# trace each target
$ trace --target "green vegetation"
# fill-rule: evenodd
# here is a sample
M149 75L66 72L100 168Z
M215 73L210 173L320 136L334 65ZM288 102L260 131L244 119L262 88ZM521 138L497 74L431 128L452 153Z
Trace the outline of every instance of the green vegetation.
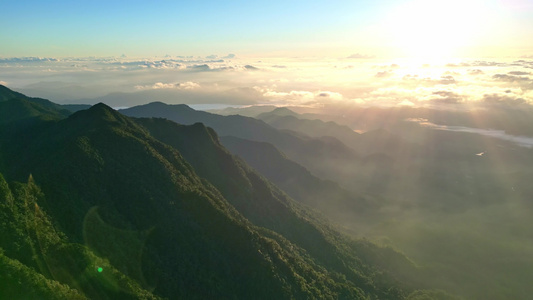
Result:
M64 234L56 230L47 214L40 208L39 203L45 202L45 197L31 176L27 184L16 183L11 188L0 174L0 219L2 223L0 229L0 243L2 247L0 255L0 262L2 269L0 288L0 298L5 299L86 299L86 297L100 299L111 299L117 297L123 299L151 299L155 298L152 294L144 290L135 282L116 270L105 260L95 255L86 246L70 243ZM98 274L97 268L106 268L106 273Z
M339 233L324 220L292 199L222 147L215 132L201 124L185 126L159 119L134 119L125 117L102 103L61 118L63 112L45 109L43 105L29 98L6 99L38 107L41 114L23 114L26 105L10 105L11 114L21 116L0 125L1 154L0 209L2 224L0 231L1 262L5 267L5 296L52 299L134 299L169 298L203 299L207 298L268 299L404 299L420 288L432 288L418 285L418 270L407 258L390 248L377 246L365 240L355 241ZM32 119L31 126L18 126L26 120Z
M103 104L69 109L42 99L27 97L0 86L0 268L0 299L155 299L159 298L224 299L528 299L533 292L530 282L533 266L531 206L532 150L509 142L463 132L435 130L401 119L413 112L420 118L430 111L390 110L385 128L354 135L346 127L322 121L301 120L305 117L281 108L260 118L286 130L279 130L259 120L237 116L224 117L195 111L184 105L170 106L158 102L125 111L128 115L165 118L134 118L123 115ZM448 118L449 124L467 124L468 119L459 113ZM321 213L344 227L340 233ZM436 120L447 120L440 112L432 112ZM372 121L371 116L360 115L361 120Z

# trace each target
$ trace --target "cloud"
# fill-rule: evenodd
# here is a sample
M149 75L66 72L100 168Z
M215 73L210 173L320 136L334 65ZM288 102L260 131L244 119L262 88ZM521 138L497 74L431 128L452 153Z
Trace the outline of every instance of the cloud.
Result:
M402 101L398 103L398 106L406 106L411 107L415 105L414 103L406 99L402 100Z
M496 74L492 76L492 78L499 81L514 82L521 82L528 81L532 80L529 77L519 76L504 74Z
M476 61L471 64L473 66L487 67L498 66L502 66L505 64L503 63L496 62L484 61Z
M217 59L218 57L218 55L213 55L215 54L207 56L206 55L206 59Z
M379 78L384 78L389 77L393 75L393 72L391 71L380 71L378 72L373 76Z
M245 65L236 65L220 64L220 63L224 61L215 61L219 64L206 64L207 63L199 64L195 64L187 66L187 69L191 71L200 72L209 72L230 71L245 71L258 70L260 69L252 65L247 64Z
M450 75L444 75L446 76L441 76L439 83L444 84L452 84L456 83L456 81L454 77Z
M212 70L210 66L206 64L202 64L200 65L195 65L189 66L186 68L196 71L210 71Z
M341 100L344 98L343 95L337 92L325 91L321 91L319 92L315 92L315 97L319 98L321 100L325 99L332 100L340 101Z
M375 58L375 56L371 55L367 55L358 53L354 53L356 54L353 54L347 57L349 59L368 59Z
M368 106L393 106L404 105L461 109L471 105L449 105L457 103L469 103L493 107L526 103L533 104L533 71L528 74L526 67L533 66L533 62L522 60L513 64L481 61L469 61L455 65L454 69L448 69L443 65L428 66L396 64L392 61L359 60L356 65L350 60L329 59L322 60L299 58L248 59L240 57L227 61L226 57L168 56L148 58L110 57L98 58L66 58L58 60L36 58L24 59L12 59L0 65L1 80L8 81L11 87L30 96L42 97L61 103L79 103L84 99L94 104L95 99L109 100L113 106L131 106L127 100L140 104L152 101L200 103L249 104L257 103L268 104L300 104L317 105L324 104L339 105L343 102ZM369 58L368 55L356 54L356 58ZM19 61L31 61L26 64Z
M520 97L516 97L510 96L506 94L499 94L493 93L495 94L487 94L483 95L483 97L482 101L487 104L496 105L508 105L513 106L517 105L526 104L527 102L526 100Z
M307 91L299 91L281 92L273 91L269 90L271 91L267 91L262 95L265 97L270 98L277 101L282 100L292 102L298 101L299 102L310 101L314 99L314 93Z
M441 125L430 122L428 119L420 118L410 118L405 120L405 121L417 123L424 127L432 128L432 129L438 130L469 133L482 135L490 137L508 141L516 144L520 146L529 148L533 148L533 137L518 136L507 134L504 130L486 129L476 128L461 126L453 126Z
M7 86L8 85L7 82L3 81L0 81L0 85Z
M193 82L188 81L190 82L179 83L179 87L182 89L195 89L200 87L201 86L197 83Z
M407 75L404 75L402 79L405 80L420 80L419 75L415 74L416 75L409 74L405 74Z
M178 83L166 83L158 82L152 85L136 85L135 88L137 90L161 89L189 89L187 90L199 88L201 86L197 83L193 82L188 81L190 82Z
M441 85L455 84L456 82L455 78L453 76L449 75L444 75L437 79L429 77L420 77L419 75L415 74L416 75L407 74L402 77L402 81L409 83L414 83L426 85L430 85L443 84Z
M55 62L59 61L59 59L53 58L30 57L14 57L10 58L0 58L0 63L31 63L50 62Z
M452 63L445 64L447 65L444 66L452 68L469 67L487 67L500 66L504 65L504 63L485 61L474 61L470 62Z
M468 71L467 69L467 74L470 75L480 75L485 73L482 70L478 69L469 69Z
M245 64L244 69L249 70L258 70L260 69L251 65L246 65Z
M162 89L175 88L179 87L179 84L167 84L159 82L156 83L150 87L148 88L155 89ZM137 89L146 89L146 87L144 87L136 86Z
M440 90L442 91L436 91L432 93L433 98L430 100L442 103L451 104L456 104L461 103L465 101L464 97L454 92L450 91L444 91Z
M444 75L454 75L458 76L456 75L462 75L458 72L454 71L447 71L442 74Z
M154 69L180 69L184 68L184 63L188 62L183 60L168 59L163 60L118 60L102 61L103 64L118 66L119 68L124 70L129 69L143 69L147 68Z
M229 54L221 58L226 59L232 59L236 57L236 55L234 54Z
M289 92L281 92L270 89L266 89L259 87L255 87L256 90L262 93L265 98L270 100L271 103L288 102L292 104L303 104L307 105L314 104L319 104L335 102L344 101L344 96L338 92L328 91L317 91L313 92L311 91L297 90L299 91L294 90Z
M449 63L444 66L451 68L466 67L470 67L471 65L472 64L461 62L463 63L456 64L458 63Z
M520 76L525 75L531 75L531 73L530 72L518 71L512 71L507 73L511 75L516 75Z

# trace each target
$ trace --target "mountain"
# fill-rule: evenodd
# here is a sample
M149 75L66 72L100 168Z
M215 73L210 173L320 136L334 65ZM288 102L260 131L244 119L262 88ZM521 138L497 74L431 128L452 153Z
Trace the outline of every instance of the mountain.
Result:
M0 265L2 269L0 285L0 298L7 299L158 299L153 294L141 288L139 284L119 271L102 258L95 255L93 251L84 245L70 242L63 232L53 225L54 221L41 206L46 200L44 195L31 176L25 184L18 183L8 184L0 173L0 215L2 222L0 229Z
M255 118L259 114L272 111L272 110L276 109L276 106L266 105L262 105L260 106L256 106L234 107L229 107L222 109L215 109L207 110L207 112L211 113L225 116L232 115L238 115Z
M272 145L268 143L251 141L229 136L219 138L221 142L230 152L243 158L246 162L279 187L294 199L309 206L317 209L329 216L331 220L342 223L344 219L357 217L361 218L370 217L370 204L366 198L361 195L345 190L333 181L323 180L313 175L305 168L284 156L281 152Z
M26 96L20 93L13 91L5 86L1 85L0 86L0 102L2 102L7 101L11 99L22 98L27 98Z
M41 106L47 109L51 109L65 113L64 109L61 105L57 104L45 99L33 97L29 97L18 92L16 92L0 84L0 103L15 99L23 99L33 103L39 104Z
M34 118L39 118L60 119L70 114L70 112L63 110L60 111L54 108L44 106L33 101L22 98L20 99L12 99L0 102L0 123L7 124L16 121L28 121Z
M286 108L278 108L270 112L259 114L256 118L264 121L275 128L290 130L303 133L309 136L314 137L330 136L338 139L354 149L360 144L359 138L359 134L346 126L339 125L333 121L325 122L319 119L307 119L303 118L298 114Z
M89 109L91 106L92 105L76 104L62 104L61 107L68 110L72 112L77 112L77 111Z
M262 119L263 120L271 118L284 117L289 116L298 117L298 115L300 115L286 107L278 107L270 111L262 113L255 117L258 119Z
M11 90L4 86L0 85L0 125L22 120L27 121L36 118L61 119L67 116L71 113L61 107L61 106L44 99L36 98L32 98Z
M359 299L369 298L400 299L427 293L415 289L427 287L419 283L417 268L402 255L389 248L382 248L363 240L353 240L339 233L320 217L304 208L242 162L235 159L219 142L215 132L201 124L186 126L160 119L135 119L127 117L101 103L61 119L38 118L34 126L20 128L19 133L32 138L17 139L8 131L0 130L2 142L0 171L7 180L0 182L0 193L4 225L0 237L1 261L11 272L4 284L12 283L13 276L27 276L17 282L30 282L27 297L35 295L45 298L94 298L98 299L175 297L191 299L218 298L295 299L320 298ZM6 293L23 293L21 287L10 287ZM50 292L53 286L58 287L57 293ZM14 126L12 122L1 127Z
M264 122L253 118L236 115L226 116L217 115L195 110L185 105L169 105L158 102L134 107L119 111L127 116L138 117L154 117L165 118L181 124L192 124L200 122L212 128L221 136L232 136L240 138L273 144L292 160L304 166L319 177L326 178L332 173L333 166L359 160L359 155L336 138L329 137L313 138L294 132L277 130Z

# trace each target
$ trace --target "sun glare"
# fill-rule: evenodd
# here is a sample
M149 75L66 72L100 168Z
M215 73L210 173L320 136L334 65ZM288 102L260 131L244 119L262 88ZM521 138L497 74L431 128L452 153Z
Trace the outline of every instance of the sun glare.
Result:
M415 0L396 8L386 22L387 29L396 48L406 56L421 58L435 58L450 57L460 55L464 47L475 46L476 41L483 33L483 23L488 21L489 15L488 10L482 1L461 1L457 0L441 1Z

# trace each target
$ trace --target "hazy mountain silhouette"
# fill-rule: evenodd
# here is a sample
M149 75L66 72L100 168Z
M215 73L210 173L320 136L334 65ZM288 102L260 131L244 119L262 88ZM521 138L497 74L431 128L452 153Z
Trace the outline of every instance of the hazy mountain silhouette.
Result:
M241 157L250 165L296 200L310 206L320 210L337 222L341 222L346 218L363 217L371 215L370 204L364 196L343 189L335 182L321 179L311 174L307 169L284 156L282 153L271 144L263 142L257 142L229 136L219 138L221 143L231 152Z
M136 117L156 117L165 118L181 124L191 124L200 122L212 128L221 136L233 136L245 139L270 143L274 145L291 159L306 167L312 172L320 176L327 176L332 165L347 161L354 162L360 158L357 153L337 139L329 137L313 138L294 132L277 130L264 122L253 118L237 115L223 116L195 110L185 105L168 105L160 102L156 102L119 111L126 115Z
M327 122L317 119L312 120L303 118L298 114L287 108L278 108L270 112L258 115L257 118L264 121L275 128L291 130L303 133L309 136L314 137L330 136L339 139L354 149L360 144L359 138L359 134L346 126L340 125L331 121Z

